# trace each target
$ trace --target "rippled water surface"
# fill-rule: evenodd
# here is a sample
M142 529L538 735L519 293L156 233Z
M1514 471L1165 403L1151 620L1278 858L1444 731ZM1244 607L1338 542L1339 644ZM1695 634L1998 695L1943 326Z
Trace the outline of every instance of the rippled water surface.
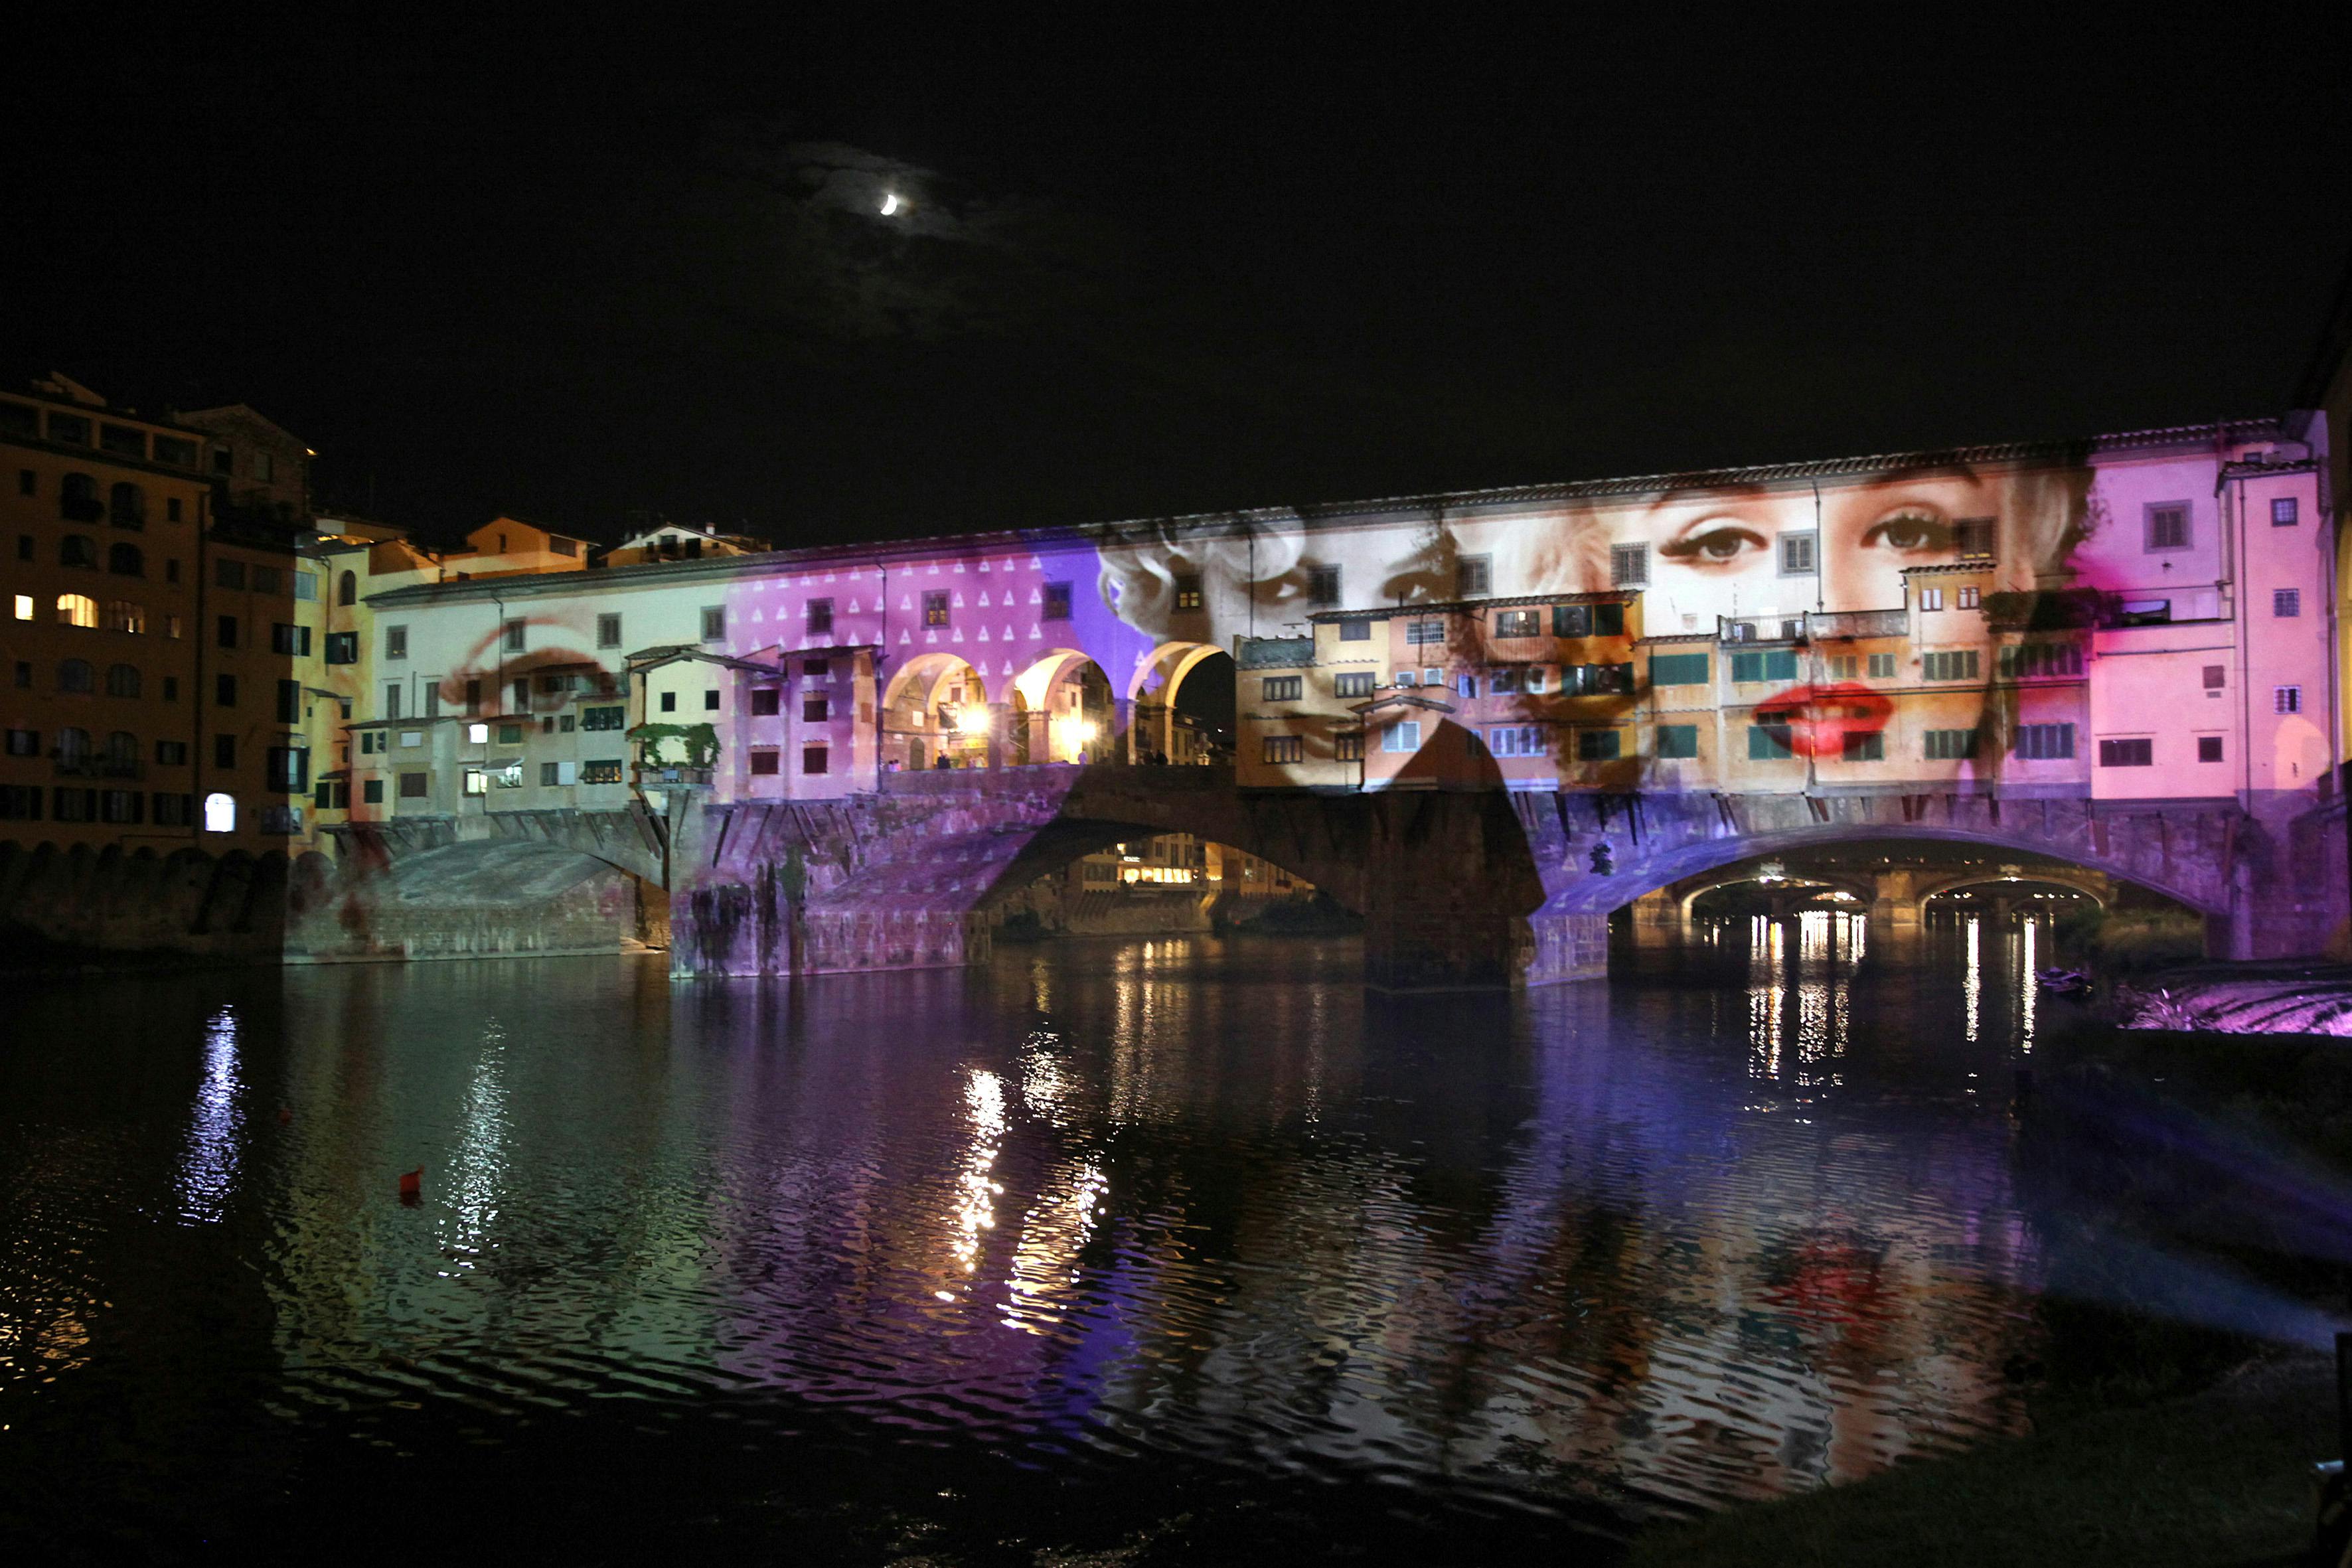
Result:
M814 1560L883 1561L930 1552L1027 1563L1035 1543L1134 1544L1171 1527L1379 1554L1440 1539L1604 1546L1622 1520L1821 1485L2021 1426L2015 1363L2033 1354L2040 1247L2013 1190L2010 1078L2039 1027L2016 928L1871 953L1848 925L1814 916L1640 959L1622 980L1498 997L1368 998L1346 942L1179 941L1013 949L985 971L838 979L799 987L670 984L655 962L563 960L19 984L0 1074L0 1412L11 1524L43 1541L88 1528L139 1550L237 1554L343 1540L562 1547L572 1560L642 1560L646 1542L800 1542ZM421 1166L421 1202L403 1205L398 1174Z

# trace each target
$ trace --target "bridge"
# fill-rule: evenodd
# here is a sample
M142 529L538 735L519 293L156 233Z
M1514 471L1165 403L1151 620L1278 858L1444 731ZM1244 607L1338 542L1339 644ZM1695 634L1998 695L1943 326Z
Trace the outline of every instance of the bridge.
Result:
M1996 865L1973 870L1913 871L1868 891L1880 917L1901 921L1934 894L2002 877L1999 857L2049 858L2076 869L2050 875L2098 896L2118 880L2152 889L2203 915L2214 956L2264 957L2314 952L2344 915L2330 882L2294 870L2341 850L2341 807L2274 832L2232 803L2114 803L1950 793L1874 795L1438 790L1333 793L1243 789L1223 768L1101 763L887 774L877 790L827 800L709 802L698 791L672 791L665 813L506 813L355 837L335 894L319 900L302 938L319 956L455 926L454 951L562 951L582 931L625 921L628 879L666 890L671 968L677 976L801 975L966 964L987 957L995 910L1038 878L1118 840L1178 832L1245 849L1307 879L1365 921L1365 980L1377 989L1416 990L1538 984L1606 974L1610 914L1634 904L1637 916L1748 876L1757 858L1870 842L1934 841L1980 847ZM478 927L548 921L554 936L481 939ZM522 914L510 892L516 875L531 878Z

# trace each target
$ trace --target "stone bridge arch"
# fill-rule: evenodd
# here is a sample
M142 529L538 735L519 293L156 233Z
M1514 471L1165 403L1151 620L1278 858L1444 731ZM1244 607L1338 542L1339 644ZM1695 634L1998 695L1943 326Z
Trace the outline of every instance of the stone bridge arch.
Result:
M1967 872L1917 883L1912 890L1913 909L1923 914L1929 899L1975 887L2012 883L2035 883L2069 888L2093 900L2103 910L2112 906L2116 895L2115 878L2095 869L2074 865L2019 865L2013 872L2000 868Z
M1670 885L1658 890L1669 899L1676 915L1687 919L1698 899L1723 889L1764 880L1759 874L1771 858L1759 857L1755 864L1738 863L1724 870ZM1874 900L1876 893L1867 878L1841 873L1808 871L1790 874L1777 879L1791 887L1845 891L1865 905Z

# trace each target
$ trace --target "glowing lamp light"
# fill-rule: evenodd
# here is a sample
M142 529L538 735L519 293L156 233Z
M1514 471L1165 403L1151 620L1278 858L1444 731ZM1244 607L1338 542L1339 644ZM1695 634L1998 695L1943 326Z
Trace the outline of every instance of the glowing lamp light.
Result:
M895 192L886 193L879 210L881 216L895 216L902 210L905 205L900 196Z
M959 732L968 735L985 735L991 728L991 716L984 707L966 706L956 710L953 717L954 727Z

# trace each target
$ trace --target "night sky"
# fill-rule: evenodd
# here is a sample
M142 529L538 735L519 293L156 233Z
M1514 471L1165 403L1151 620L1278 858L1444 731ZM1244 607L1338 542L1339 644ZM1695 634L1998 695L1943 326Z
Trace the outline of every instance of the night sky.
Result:
M1276 32L1165 12L1101 35L919 25L593 34L550 11L514 33L396 30L363 39L247 29L207 13L184 35L101 8L19 56L12 101L0 363L13 380L56 368L143 410L248 401L319 447L320 499L450 540L499 510L609 541L636 509L801 543L1336 500L2115 429L2277 411L2295 386L2352 246L2352 7L2023 23L1967 13L1892 37L1886 12L1731 34L1678 10L1527 36L1379 33L1355 12ZM889 188L911 203L894 222L873 210Z

